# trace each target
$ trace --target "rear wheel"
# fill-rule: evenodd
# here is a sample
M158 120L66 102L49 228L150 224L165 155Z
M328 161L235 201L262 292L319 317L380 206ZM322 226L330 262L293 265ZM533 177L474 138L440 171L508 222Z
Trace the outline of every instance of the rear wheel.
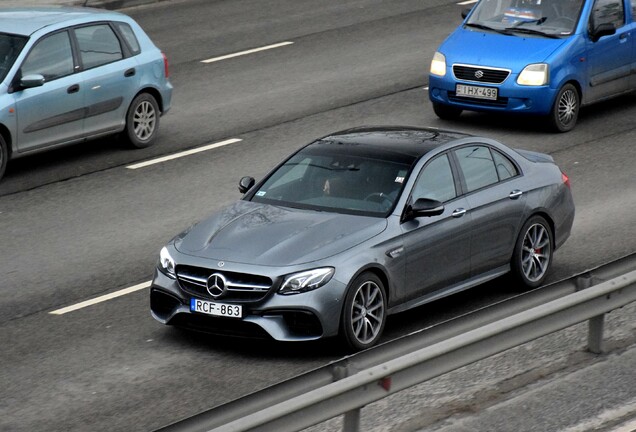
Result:
M8 148L6 143L3 137L0 134L0 178L1 180L5 172L8 160Z
M446 120L453 120L458 118L462 114L462 109L451 106L438 103L433 103L433 109L436 115L440 118Z
M349 287L346 295L341 324L341 336L348 347L357 351L365 349L376 344L381 336L386 320L386 300L385 289L380 279L374 273L366 272L358 276Z
M133 100L127 112L125 135L129 144L135 148L143 148L151 146L154 142L156 137L159 125L160 115L158 104L154 97L147 93L142 93Z
M532 216L524 225L519 235L515 248L511 264L513 275L516 281L522 283L525 287L534 288L540 286L545 279L552 261L552 256L554 248L553 236L549 225L543 217L539 216Z
M573 129L576 124L580 107L580 97L578 91L574 85L568 83L563 86L557 95L549 117L550 124L556 132L567 132Z

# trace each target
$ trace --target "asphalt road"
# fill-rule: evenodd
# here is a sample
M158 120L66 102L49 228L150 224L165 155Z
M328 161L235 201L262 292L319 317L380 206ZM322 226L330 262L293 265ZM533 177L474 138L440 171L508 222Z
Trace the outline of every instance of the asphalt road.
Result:
M177 232L238 197L237 184L242 175L262 176L280 159L306 142L329 132L363 124L400 124L458 129L499 139L512 146L550 153L570 177L578 211L571 239L557 252L550 280L556 280L636 251L636 150L635 97L628 97L583 110L576 130L566 134L549 134L536 119L465 114L458 121L444 122L434 117L424 89L429 61L436 47L459 21L461 7L450 1L380 0L333 1L283 0L264 2L253 0L213 1L181 0L125 9L144 27L169 58L174 89L173 110L161 120L161 134L156 147L129 151L114 139L106 139L11 162L0 188L0 329L0 431L150 430L322 365L343 355L330 343L288 345L198 336L163 327L149 317L147 289L61 315L49 312L150 280L160 247ZM497 282L472 291L389 319L386 331L387 340L508 296L511 290ZM129 164L231 138L242 141L209 151L136 170L126 168ZM294 43L254 54L205 64L202 60L282 42Z

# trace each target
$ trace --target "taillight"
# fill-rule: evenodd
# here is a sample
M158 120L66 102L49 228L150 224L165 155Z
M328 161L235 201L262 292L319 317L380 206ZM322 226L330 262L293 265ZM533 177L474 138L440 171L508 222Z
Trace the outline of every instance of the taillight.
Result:
M569 188L571 187L569 178L566 174L562 172L562 182Z
M164 73L166 78L169 78L169 65L167 57L163 52L162 54L164 62Z

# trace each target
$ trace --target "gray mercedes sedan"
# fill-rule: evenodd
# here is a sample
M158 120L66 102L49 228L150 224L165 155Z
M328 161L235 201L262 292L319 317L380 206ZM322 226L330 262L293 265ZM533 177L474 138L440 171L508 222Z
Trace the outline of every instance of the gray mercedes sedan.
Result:
M244 198L179 234L162 249L150 291L151 315L160 322L214 333L270 337L282 341L297 341L339 336L351 350L361 350L378 343L388 316L458 292L510 272L510 283L528 287L540 286L549 271L554 253L570 235L575 211L569 181L548 154L511 149L496 141L456 132L410 127L353 128L323 137L298 150L257 183L252 177L243 177L238 184Z

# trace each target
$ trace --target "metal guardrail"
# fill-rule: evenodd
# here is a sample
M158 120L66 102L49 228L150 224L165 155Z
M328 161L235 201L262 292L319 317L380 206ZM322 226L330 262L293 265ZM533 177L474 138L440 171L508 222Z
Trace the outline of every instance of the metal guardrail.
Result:
M569 279L556 285L555 291L570 291L561 297L541 304L536 298L534 307L522 309L529 301L525 297L514 309L521 310L509 316L472 327L468 324L458 326L463 330L450 336L447 330L440 331L428 345L412 348L423 337L418 332L413 343L407 340L403 348L387 349L387 345L405 343L399 340L384 345L375 354L372 350L358 354L370 365L360 368L360 363L354 368L356 355L299 377L253 394L164 428L160 432L186 432L297 431L340 415L344 414L343 431L350 432L359 431L360 408L397 392L503 351L576 324L589 320L588 347L592 352L602 352L604 314L636 301L636 270L616 277L617 271L636 268L636 254L609 265ZM594 286L595 280L605 280L610 274L613 278ZM495 305L495 316L512 308L505 306L498 313ZM485 315L492 315L493 307L488 307ZM396 356L399 350L406 351Z

